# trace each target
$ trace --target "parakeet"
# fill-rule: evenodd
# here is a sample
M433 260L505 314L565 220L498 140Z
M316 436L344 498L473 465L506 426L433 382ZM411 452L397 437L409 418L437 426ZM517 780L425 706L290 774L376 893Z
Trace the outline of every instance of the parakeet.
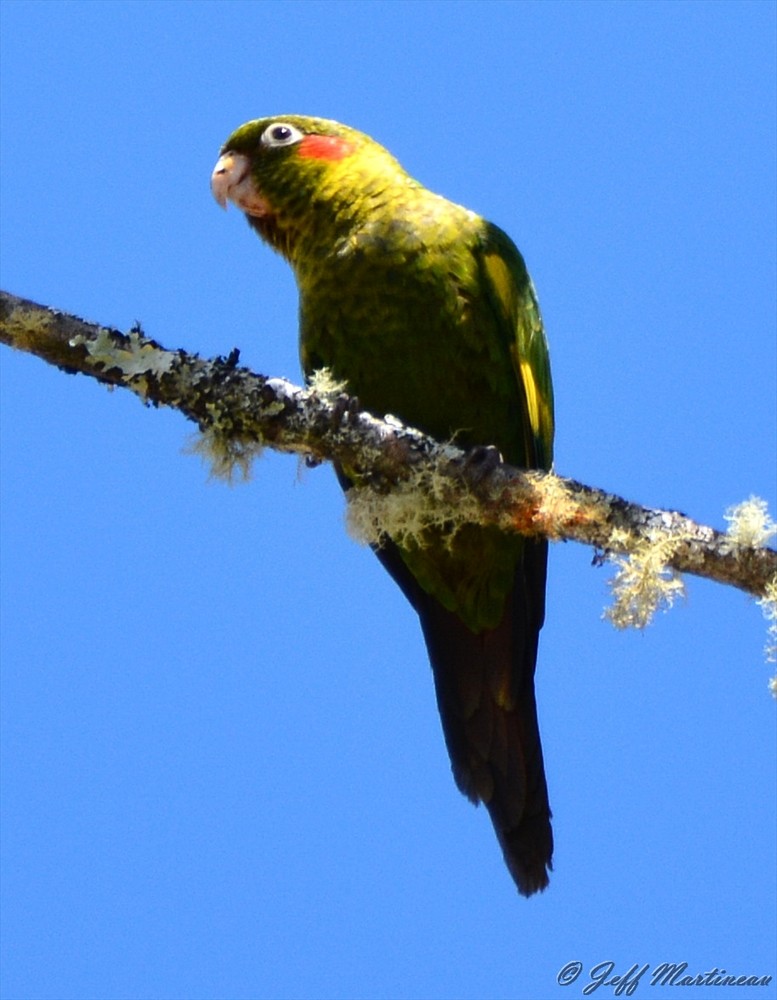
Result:
M222 206L235 203L261 238L288 260L294 271L300 294L300 354L306 374L327 367L374 416L391 414L441 440L452 440L460 446L494 446L508 463L523 467L550 469L554 429L553 398L547 346L536 296L523 259L508 235L478 215L435 194L410 177L390 153L370 137L334 121L297 115L250 120L227 138L211 178L213 195ZM388 539L374 550L419 616L432 667L440 717L456 783L469 800L486 804L509 870L520 892L527 896L547 887L553 847L550 811L536 711L534 677L539 632L544 620L547 544L485 526L468 525L455 532L435 528L401 547ZM345 489L350 485L347 468L337 472Z

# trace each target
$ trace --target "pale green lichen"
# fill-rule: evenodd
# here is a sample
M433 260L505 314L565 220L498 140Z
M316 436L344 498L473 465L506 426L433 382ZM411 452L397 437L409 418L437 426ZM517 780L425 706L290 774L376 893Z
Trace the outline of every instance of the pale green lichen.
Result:
M102 365L107 369L118 368L128 379L146 375L159 376L170 371L175 359L174 355L159 348L136 331L132 331L128 336L129 347L117 346L115 335L103 328L95 337L76 336L70 342L72 346L83 345L94 362Z
M367 486L352 488L348 493L346 520L348 532L359 542L376 545L387 535L402 547L412 543L423 545L425 532L429 529L445 527L446 540L450 541L464 524L479 521L479 506L474 498L458 498L453 506L448 498L451 486L450 478L438 473L434 467L412 472L408 478L392 487L390 492L384 493Z
M566 482L551 471L544 478L541 491L538 491L539 503L534 517L535 521L544 526L548 532L547 536L552 542L564 538L562 526L574 520L580 510L579 500L572 496Z
M738 544L751 547L764 547L777 533L777 524L769 515L767 503L759 497L751 496L748 500L729 508L724 515L729 524L727 534ZM766 662L777 663L777 578L773 578L767 585L763 597L756 600L767 622L767 639L765 647ZM777 699L777 675L770 679L770 690Z
M622 538L612 540L621 543L630 549L626 555L610 555L611 560L617 567L616 575L610 582L614 598L612 606L605 610L604 616L618 629L633 628L642 629L649 625L657 611L669 609L677 598L684 595L684 584L681 578L668 564L678 545L678 539L665 537L639 542L632 547L627 533L621 532Z
M44 335L47 334L55 318L53 313L39 307L27 308L23 304L13 308L10 313L4 320L4 325L12 336L14 344L22 348L26 349Z
M262 444L252 439L243 439L226 435L213 428L208 428L190 441L186 449L190 453L199 455L209 467L211 478L222 480L232 486L237 482L245 482L250 481L253 463L262 453L264 449Z
M727 533L736 543L747 546L758 547L765 546L777 532L777 525L769 515L767 503L759 497L751 496L748 500L728 508L724 516L729 523Z
M236 435L232 428L223 424L219 410L213 406L208 406L211 422L210 426L193 439L187 447L188 452L199 455L209 467L211 477L233 485L237 482L246 482L251 479L253 463L264 452L264 444L253 435ZM309 381L309 388L320 396L336 396L344 389L344 383L335 380L329 369L324 368L313 373ZM263 415L268 416L283 412L287 404L281 391L276 400L263 403ZM286 390L289 384L281 379L269 379L266 384L272 388L276 382Z
M756 600L767 622L767 639L765 647L766 662L777 663L777 577L774 577L767 585L763 597ZM777 674L770 679L770 689L775 698L777 698Z
M345 381L336 379L330 368L325 367L316 370L310 375L307 381L308 387L319 396L323 398L334 397L345 391L347 386Z

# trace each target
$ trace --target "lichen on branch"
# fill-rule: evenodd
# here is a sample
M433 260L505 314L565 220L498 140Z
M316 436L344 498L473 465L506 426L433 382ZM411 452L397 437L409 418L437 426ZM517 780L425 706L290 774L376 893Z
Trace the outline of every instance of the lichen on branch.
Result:
M606 614L616 626L645 626L659 607L668 606L683 589L678 573L690 573L740 588L757 599L770 623L772 647L777 627L777 552L765 545L775 530L763 501L753 498L728 513L729 532L722 532L697 523L678 512L646 508L612 494L551 473L512 468L497 460L484 463L476 453L494 452L487 447L466 453L449 442L441 443L388 417L381 420L365 412L324 372L307 387L253 373L238 365L239 352L207 360L183 350L168 350L137 328L125 333L0 292L0 342L33 354L69 373L81 373L133 392L147 405L174 407L196 424L202 436L195 449L207 458L216 474L227 478L246 477L253 461L264 447L300 454L310 461L330 460L346 470L357 486L349 492L349 522L355 534L375 544L384 533L400 541L420 537L427 527L446 525L452 530L464 523L496 524L507 531L585 543L618 566L613 585L615 604Z

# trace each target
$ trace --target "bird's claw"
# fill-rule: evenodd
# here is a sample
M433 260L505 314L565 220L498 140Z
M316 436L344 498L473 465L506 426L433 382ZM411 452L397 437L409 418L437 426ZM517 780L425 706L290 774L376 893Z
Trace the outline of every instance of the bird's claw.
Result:
M353 425L356 421L361 409L358 397L350 396L345 393L341 393L335 399L332 406L332 425L336 426L344 422Z
M471 485L476 487L483 483L488 477L502 462L502 457L498 449L493 446L477 446L467 451L460 463L461 472Z

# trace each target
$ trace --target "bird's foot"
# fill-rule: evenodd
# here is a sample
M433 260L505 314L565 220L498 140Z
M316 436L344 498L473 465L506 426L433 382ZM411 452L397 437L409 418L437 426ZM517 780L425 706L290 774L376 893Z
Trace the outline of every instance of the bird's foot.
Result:
M479 487L502 462L502 457L498 449L493 446L478 446L466 452L460 464L461 472L464 478L472 487Z
M350 396L345 393L340 393L334 400L332 406L332 426L335 427L344 422L353 425L356 421L361 410L359 399L355 396Z

